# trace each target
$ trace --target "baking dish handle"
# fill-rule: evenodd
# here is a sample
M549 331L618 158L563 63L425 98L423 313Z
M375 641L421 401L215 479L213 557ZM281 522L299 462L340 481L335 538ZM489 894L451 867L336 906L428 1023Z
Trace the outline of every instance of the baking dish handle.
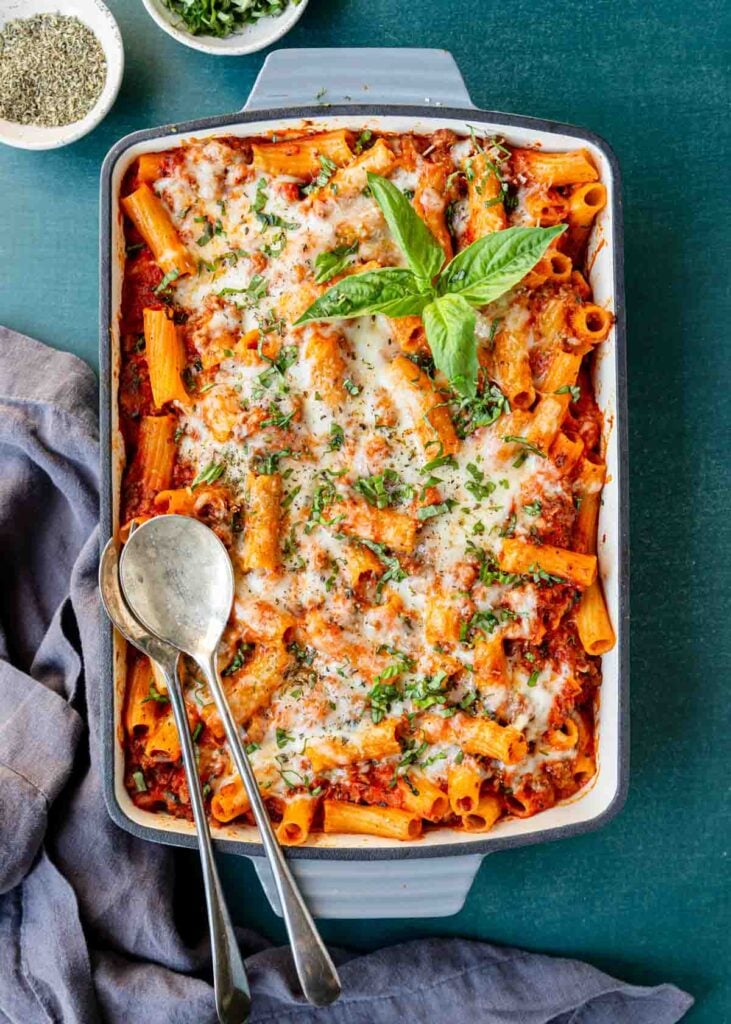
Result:
M457 64L447 50L422 48L315 48L311 49L279 49L268 55L243 110L265 110L321 104L326 114L328 105L363 104L378 106L399 104L432 107L443 106L465 108L474 107Z
M288 863L295 876L312 915L317 918L340 919L444 917L458 913L463 906L483 857L478 854L416 859L380 860L325 860L289 859ZM272 908L280 916L275 886L266 858L251 857L253 864Z

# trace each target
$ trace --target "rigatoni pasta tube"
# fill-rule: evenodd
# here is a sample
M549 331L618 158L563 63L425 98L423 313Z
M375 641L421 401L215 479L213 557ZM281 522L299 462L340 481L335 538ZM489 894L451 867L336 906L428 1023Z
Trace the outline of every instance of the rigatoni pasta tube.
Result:
M124 717L125 730L128 736L136 736L155 730L159 717L158 702L147 700L151 685L154 681L151 663L148 657L137 657L128 676L126 703Z
M581 752L574 761L572 769L572 773L575 783L579 786L585 785L596 773L596 762L593 756Z
M436 589L427 593L424 616L424 633L427 644L455 644L459 642L462 622L460 604L453 593Z
M250 810L250 803L241 780L237 780L224 784L211 798L211 812L218 821L225 823L231 821Z
M568 716L559 726L555 726L547 730L545 736L548 743L554 748L562 751L571 749L577 745L579 737L579 730L575 721Z
M527 190L523 198L523 205L526 213L532 222L537 226L554 226L566 218L567 201L557 190L545 187L534 187Z
M141 420L136 459L139 465L140 479L143 491L150 496L170 487L176 451L174 436L177 424L176 417L169 415L162 416L144 416Z
M267 706L276 690L282 685L285 671L291 660L284 645L280 640L256 644L253 655L241 670L223 678L224 689L233 715L240 722L247 724L254 714Z
M421 818L408 811L387 807L361 805L335 800L325 800L323 804L324 810L324 820L323 825L325 833L349 833L375 835L400 840L413 840L421 835L423 826Z
M583 274L577 270L573 270L571 277L571 285L575 294L580 300L585 301L591 298L591 289Z
M360 544L352 543L347 546L344 555L344 573L351 588L356 589L363 577L368 575L375 576L382 575L384 567L379 558L368 548Z
M456 742L461 746L464 752L497 759L507 764L515 764L522 760L527 751L527 742L522 732L512 726L503 726L488 718L474 718L460 712L447 720L435 715L425 715L421 723L426 739L430 742Z
M594 345L606 339L613 324L613 315L605 309L592 303L585 303L571 308L568 317L569 327L577 339Z
M582 455L584 448L583 442L578 439L572 439L560 431L553 442L549 451L549 456L561 473L565 475L569 474Z
M571 257L565 253L556 249L549 249L523 280L523 284L532 288L538 287L548 280L558 283L570 282L573 266Z
M157 264L166 275L175 271L179 275L193 273L196 269L195 261L182 242L164 205L148 185L143 183L137 190L121 200L124 209L149 247Z
M572 537L573 546L579 551L589 554L595 554L598 517L601 498L601 490L606 474L606 468L603 463L595 462L588 458L584 458L581 463L579 473L575 482L576 493L580 499Z
M511 407L523 409L529 409L535 400L535 394L526 339L517 334L504 330L497 333L492 349L485 350L485 364L490 375L510 401Z
M172 714L168 708L167 714L160 719L155 728L150 731L145 740L145 754L154 759L164 761L177 762L181 756L181 751L179 735Z
M508 670L502 636L498 633L488 637L481 636L475 640L474 649L474 660L473 664L476 683L479 689L481 685L485 686L508 685Z
M536 311L535 318L534 333L535 337L551 344L555 344L557 339L565 333L570 303L570 296L562 290L544 299Z
M185 355L179 327L168 316L165 310L145 308L143 312L143 321L145 341L145 351L154 403L158 409L170 401L176 400L186 404L188 398L181 376L185 366Z
M524 735L512 726L504 726L487 718L472 718L465 716L455 716L455 727L460 744L465 752L497 759L507 764L519 763L527 754L527 744Z
M545 152L535 150L515 148L513 152L514 169L536 181L551 187L557 187L597 181L599 176L590 154L586 149L563 152Z
M237 602L237 607L241 612L242 640L269 643L284 641L286 632L298 623L297 617L288 609L282 605L256 599L248 600Z
M309 329L308 336L305 344L304 353L309 365L310 380L312 391L317 393L330 408L336 408L346 397L344 382L346 375L346 364L343 354L344 336L331 329L314 327Z
M577 186L572 190L568 204L568 217L569 227L564 238L564 247L575 257L579 257L587 245L595 218L607 203L607 193L606 188L600 181Z
M545 453L548 451L562 424L570 401L570 394L554 395L542 396L534 408L531 418L524 431L524 435L527 441Z
M454 764L449 767L447 780L449 804L451 809L455 815L461 816L473 810L479 802L483 776L475 766L463 762L461 765Z
M225 740L225 730L219 716L213 700L198 708L199 715L210 735L221 745Z
M401 747L395 735L396 719L386 719L379 723L362 727L348 738L339 736L329 737L317 737L308 741L305 754L310 760L312 768L315 773L334 767L342 766L368 760L378 760L401 752Z
M399 318L389 318L389 324L392 336L403 352L411 354L421 351L428 351L424 325L420 316L413 315Z
M575 352L568 352L558 348L553 351L546 375L540 385L541 391L546 394L554 394L562 388L567 388L576 384L582 358L580 354Z
M317 800L308 794L301 794L292 797L286 801L281 823L276 828L277 838L282 845L302 845L306 840L309 834L317 805Z
M441 444L441 454L455 454L459 447L459 441L443 397L437 393L431 380L421 369L405 356L398 355L390 364L389 370L395 389L406 399L409 414L414 426L415 431L427 456L433 458L438 452Z
M536 545L518 538L506 538L498 558L500 568L507 572L521 574L543 572L569 582L582 589L588 587L595 580L597 571L596 556L581 553L549 545Z
M548 279L558 283L563 283L567 282L571 279L572 269L572 260L566 253L553 249L546 253L546 257L548 261Z
M591 225L597 215L605 207L607 200L607 191L605 186L599 182L581 185L573 189L569 198L569 223L581 227L587 227Z
M616 639L598 576L583 593L575 614L575 621L580 640L586 652L592 655L602 655L614 647ZM581 500L574 528L574 542L580 550L591 553L596 551L597 524L601 495L600 489L605 477L605 465L585 459L582 465L577 487Z
M468 222L466 233L471 242L489 234L503 229L508 225L504 207L502 183L486 154L481 152L472 158L467 182Z
M387 656L377 653L372 645L364 642L331 620L320 609L312 609L305 613L303 626L310 644L318 650L339 661L343 661L355 666L360 673L367 677L373 677L383 671L388 663Z
M580 494L580 504L574 528L572 541L577 550L591 554L595 553L595 544L600 498L600 491Z
M597 578L583 593L575 614L576 627L583 647L588 654L595 655L603 655L613 648L616 642L615 634L611 623L599 580Z
M502 805L500 799L492 794L487 794L480 799L477 806L467 814L462 815L462 825L465 830L471 832L485 832L490 830L499 818L502 812Z
M443 248L446 260L452 258L452 239L446 221L445 213L446 209L445 190L449 169L445 164L422 161L413 200L414 209Z
M350 198L360 193L367 183L367 176L369 172L385 176L393 167L396 159L394 154L383 139L378 139L375 144L346 166L342 167L333 175L325 189L339 200L343 198Z
M281 476L277 474L256 476L250 473L247 479L248 497L247 501L245 531L242 559L242 567L246 570L276 570L280 562L279 540L280 533L282 484Z
M345 129L331 131L298 138L286 139L274 142L252 144L253 165L255 169L276 176L284 174L305 179L317 175L322 169L321 157L325 158L338 166L342 166L350 162L354 155L350 145L352 135Z
M164 514L192 515L196 501L196 495L189 487L166 490L160 492L155 496L154 505L157 512Z
M445 816L449 808L449 802L447 796L438 786L433 783L421 772L413 770L408 773L408 779L404 778L399 779L397 786L401 795L404 809L418 816L431 822L438 822Z
M142 153L138 159L137 170L137 181L151 184L158 178L162 176L165 153Z
M410 553L415 546L417 523L406 513L391 509L376 509L365 501L350 499L330 505L324 512L325 519L332 521L335 529L340 532L381 544L399 553Z

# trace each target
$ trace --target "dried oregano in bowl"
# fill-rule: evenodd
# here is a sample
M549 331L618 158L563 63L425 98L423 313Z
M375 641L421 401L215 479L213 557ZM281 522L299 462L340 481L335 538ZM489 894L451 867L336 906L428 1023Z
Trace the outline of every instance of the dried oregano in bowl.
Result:
M101 44L91 29L76 17L48 13L8 22L0 31L0 117L19 124L51 127L70 124L85 117L97 102L104 86L107 73L106 59Z

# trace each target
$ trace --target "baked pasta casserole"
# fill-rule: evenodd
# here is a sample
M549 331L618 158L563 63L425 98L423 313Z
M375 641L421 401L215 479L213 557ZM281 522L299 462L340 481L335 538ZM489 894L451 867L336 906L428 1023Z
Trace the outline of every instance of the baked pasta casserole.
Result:
M615 641L596 568L597 518L605 474L602 421L592 390L592 359L612 331L613 313L591 301L587 244L607 195L589 151L555 152L517 148L502 138L481 138L467 128L462 136L443 129L427 135L338 130L261 138L216 137L137 158L122 189L126 255L121 322L120 423L126 449L120 516L123 542L132 523L169 513L195 517L216 531L234 565L237 596L218 656L224 687L281 842L302 844L312 832L367 833L410 841L440 825L484 833L504 816L531 816L577 793L596 774L594 726L602 655ZM412 262L379 197L387 191L412 230L414 211L455 290L464 269L449 273L449 261L482 240L539 237L513 229L542 228L544 252L500 295L477 290L446 327L455 357L475 357L474 380L458 387L435 352L428 318L397 299L371 313L358 297L369 281L405 281ZM127 787L138 807L191 818L180 747L164 683L147 659L130 650L124 716ZM252 822L245 793L231 761L214 703L191 661L181 674L201 778L213 820ZM317 319L327 294L352 297Z

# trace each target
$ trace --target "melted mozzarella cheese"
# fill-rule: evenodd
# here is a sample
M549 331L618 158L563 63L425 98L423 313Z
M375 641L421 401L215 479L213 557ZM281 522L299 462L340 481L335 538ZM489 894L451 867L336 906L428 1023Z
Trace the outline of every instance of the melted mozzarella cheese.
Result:
M293 179L252 173L237 150L216 141L188 147L186 159L156 186L200 269L172 285L176 305L189 316L188 338L198 349L258 329L293 357L283 362L244 362L225 351L206 375L206 389L179 413L183 431L178 458L195 476L211 463L224 464L224 484L242 505L246 502L247 476L260 458L275 454L283 481L283 571L236 573L236 616L244 621L247 602L256 598L293 613L299 623L310 608L339 613L371 650L401 661L397 673L383 680L318 651L313 654L310 683L288 675L273 699L260 747L252 754L256 772L275 796L312 781L306 745L321 736L350 735L367 714L374 686L399 679L388 714L418 714L420 708L404 695L403 685L417 681L415 668L425 651L423 620L430 596L438 589L450 593L463 591L462 573L477 549L499 553L505 535L515 529L522 489L529 483L543 494L559 493L563 485L547 461L529 453L524 460L505 460L499 431L481 427L462 440L457 456L432 470L418 440L409 396L396 386L388 368L399 351L388 318L375 314L337 323L347 369L344 398L335 407L318 394L301 331L280 310L308 284L314 299L313 274L318 256L344 245L357 244L357 261L403 266L406 261L389 236L373 197L289 199ZM387 472L396 478L405 497L401 508L415 510L426 483L438 490L440 513L420 522L414 557L396 562L401 570L387 587L402 609L388 620L350 591L343 574L344 542L336 522L318 518L314 511L324 490L336 513L338 499L360 498L357 481ZM534 679L516 662L508 708L510 721L537 749L519 770L533 771L542 761L538 745L567 676L544 667ZM507 610L512 616L512 637L530 637L539 608L537 587L493 584L475 591L476 614ZM492 338L496 318L509 330L528 332L530 312L517 293L510 293L478 315L477 338ZM460 752L453 743L432 744L422 770L439 782ZM457 700L473 691L473 649L468 639L450 653L465 670L451 695ZM479 696L485 711L506 717L506 688L482 685ZM272 409L289 420L285 427L247 431L246 415ZM465 201L454 204L451 225L459 238L469 216ZM404 191L417 188L417 173L398 169L391 178ZM451 148L455 167L462 167L474 150L471 139ZM347 773L335 768L328 778L342 781ZM219 424L233 416L229 437ZM380 552L385 571L394 553ZM282 730L293 739L281 743Z

